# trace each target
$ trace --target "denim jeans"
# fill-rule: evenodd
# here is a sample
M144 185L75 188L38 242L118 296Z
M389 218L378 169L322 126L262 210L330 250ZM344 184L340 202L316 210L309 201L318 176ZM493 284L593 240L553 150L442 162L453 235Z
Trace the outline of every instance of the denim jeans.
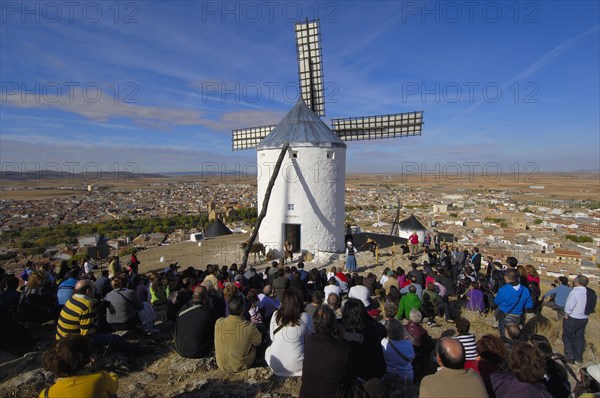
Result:
M506 337L505 330L507 324L512 323L520 324L521 320L521 315L510 314L506 314L505 316L500 319L499 320L498 328L500 333L500 337L504 339Z
M589 319L580 319L569 317L563 320L563 331L562 338L564 346L564 354L567 360L582 361L583 359L583 353L585 345L585 329Z

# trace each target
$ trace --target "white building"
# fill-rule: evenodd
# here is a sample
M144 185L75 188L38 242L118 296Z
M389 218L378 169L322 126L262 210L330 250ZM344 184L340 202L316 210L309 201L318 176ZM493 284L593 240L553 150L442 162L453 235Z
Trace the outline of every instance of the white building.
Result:
M285 240L292 242L294 252L307 251L312 253L327 252L331 253L344 251L344 239L345 203L344 205L346 144L317 116L300 99L292 109L260 143L257 148L258 175L257 180L258 210L261 211L267 187L279 155L286 143L290 144L273 188L265 217L262 222L258 233L260 242L279 255L282 251Z

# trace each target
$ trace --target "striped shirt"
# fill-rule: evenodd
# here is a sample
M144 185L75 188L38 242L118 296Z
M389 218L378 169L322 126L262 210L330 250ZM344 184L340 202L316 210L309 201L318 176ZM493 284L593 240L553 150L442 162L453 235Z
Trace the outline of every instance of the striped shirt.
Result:
M454 338L460 341L464 348L465 352L465 360L469 361L470 360L476 360L478 356L476 340L474 334L468 334L464 335L459 335Z
M565 305L564 312L569 316L576 319L588 319L588 315L585 314L585 310L587 299L587 292L585 286L577 286L572 289L567 298L566 304Z
M57 327L56 340L71 335L85 335L90 336L94 334L96 330L97 320L97 315L94 300L84 295L78 294L74 294L65 304L59 316Z

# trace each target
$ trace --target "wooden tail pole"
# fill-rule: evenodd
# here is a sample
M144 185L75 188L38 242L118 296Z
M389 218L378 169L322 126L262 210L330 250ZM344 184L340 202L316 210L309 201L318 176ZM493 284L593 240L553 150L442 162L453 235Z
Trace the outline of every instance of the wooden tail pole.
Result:
M266 214L271 193L273 187L278 175L283 161L286 153L289 147L289 143L286 143L282 149L279 156L272 175L269 181L265 194L260 214L258 216L255 228L253 230L244 253L242 264L245 267L247 264L248 257L258 233L259 228Z

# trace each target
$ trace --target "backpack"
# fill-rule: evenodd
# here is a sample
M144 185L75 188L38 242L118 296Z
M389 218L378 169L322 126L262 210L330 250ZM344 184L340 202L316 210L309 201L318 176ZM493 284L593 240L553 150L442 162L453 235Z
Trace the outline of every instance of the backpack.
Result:
M593 289L586 287L586 303L584 312L587 316L595 312L595 309L597 301L597 295L595 291Z

